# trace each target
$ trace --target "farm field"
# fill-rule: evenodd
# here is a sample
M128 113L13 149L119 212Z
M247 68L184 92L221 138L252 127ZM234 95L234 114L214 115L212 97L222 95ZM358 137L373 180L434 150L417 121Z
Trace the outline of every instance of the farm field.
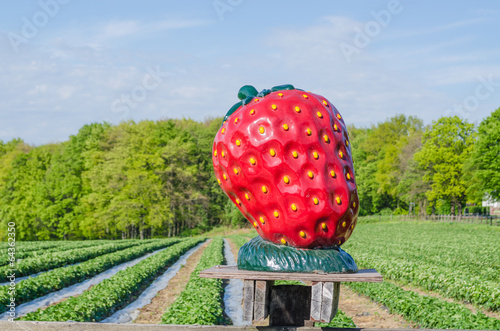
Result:
M500 229L484 225L472 224L415 222L358 223L351 239L341 247L352 255L360 268L376 268L384 277L385 282L380 284L360 283L344 283L343 290L349 293L350 307L343 307L342 290L338 314L328 327L365 327L382 322L380 314L400 321L385 327L408 327L500 330ZM21 305L95 276L111 268L149 253L154 253L138 263L120 271L81 293L19 317L24 320L77 321L102 321L131 303L176 261L191 248L205 241L200 258L187 260L197 265L186 279L180 293L172 302L156 305L163 313L156 319L159 323L176 324L232 324L224 310L224 286L221 280L198 278L199 271L225 262L223 238L228 239L234 255L243 244L256 235L252 229L232 230L219 229L206 237L164 239L160 240L95 241L90 246L88 241L59 243L60 251L53 242L32 242L17 246L20 255L25 244L27 252L46 251L40 254L26 255L18 264L31 261L21 275L41 273L16 284L15 302ZM0 313L6 311L10 299L9 286L1 286L0 291ZM353 311L357 299L364 310L371 304L375 312ZM361 321L371 314L369 324ZM0 318L7 319L5 312ZM168 284L164 290L168 294Z

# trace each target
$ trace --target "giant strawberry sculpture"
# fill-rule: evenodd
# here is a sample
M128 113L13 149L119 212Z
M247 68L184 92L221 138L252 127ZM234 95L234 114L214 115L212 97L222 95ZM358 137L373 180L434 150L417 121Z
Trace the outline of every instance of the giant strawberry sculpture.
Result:
M256 229L262 238L275 244L303 248L339 248L350 236L356 224L359 205L347 129L340 113L329 101L320 95L296 89L291 85L282 85L259 93L253 86L243 86L237 95L242 101L233 106L226 116L213 144L213 163L216 177L222 189Z

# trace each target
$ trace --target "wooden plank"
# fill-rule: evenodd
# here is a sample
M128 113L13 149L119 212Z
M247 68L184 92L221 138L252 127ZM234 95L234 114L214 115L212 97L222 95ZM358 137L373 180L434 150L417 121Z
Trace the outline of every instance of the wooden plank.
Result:
M321 307L321 321L327 323L331 321L335 316L337 312L340 290L340 283L336 282L337 283L329 282L325 282L323 285L323 293Z
M274 286L274 281L255 281L255 285L254 308L254 314L253 321L261 321L265 319L269 314L270 294L270 290L273 284Z
M311 288L311 302L310 319L314 321L320 321L321 319L321 306L322 298L323 286L323 282L313 282Z
M253 280L244 280L243 291L243 315L242 320L245 321L252 321L253 319L254 303L254 297L255 281Z
M121 324L92 322L55 322L33 321L18 321L12 322L0 320L0 330L19 331L35 330L38 331L281 331L285 328L277 327L255 326L210 325L179 325L157 324L149 324L125 323ZM409 331L409 329L396 328L388 329L364 328L352 328L350 329L336 328L301 327L299 328L287 328L288 330L313 331L323 330L338 331ZM443 330L421 329L417 331L441 331ZM445 331L462 331L464 330L449 329Z
M216 266L200 272L199 276L203 278L241 279L262 280L295 280L319 282L383 282L383 277L374 269L368 269L360 270L356 273L341 273L337 274L315 273L290 273L272 272L256 271L240 270L235 266Z

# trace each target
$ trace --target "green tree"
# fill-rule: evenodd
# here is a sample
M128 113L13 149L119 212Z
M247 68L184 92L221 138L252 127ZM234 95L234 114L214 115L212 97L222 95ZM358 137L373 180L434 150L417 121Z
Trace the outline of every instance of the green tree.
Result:
M46 172L49 167L53 153L60 147L58 144L48 144L29 149L26 153L20 153L12 160L10 173L7 180L0 193L0 217L3 222L16 222L16 238L20 240L47 240L52 239L53 228L48 224L40 216L43 212L44 206L41 202L44 190L44 179Z
M399 207L400 203L407 201L401 199L401 195L397 188L407 169L407 159L399 157L404 153L413 152L411 148L407 150L407 145L420 137L423 125L421 120L415 117L402 115L397 115L368 129L360 129L350 126L349 131L352 144L353 158L360 201L360 215L377 213L386 208L394 209Z
M424 132L422 148L415 155L415 159L418 163L419 167L424 171L424 180L429 181L432 189L426 193L428 199L434 207L441 198L447 201L451 204L451 211L454 215L457 208L460 215L461 208L465 200L465 193L467 185L463 178L463 168L464 162L468 159L472 149L475 135L474 126L456 116L452 117L443 117L433 123L431 127Z
M428 203L426 192L430 190L430 182L423 180L425 174L423 169L419 168L418 162L415 160L414 155L422 146L422 138L423 132L417 132L409 137L408 143L402 148L398 156L399 158L399 165L401 176L397 188L397 193L400 199L408 206L412 203L415 203L415 210L417 210L420 215L425 215Z
M500 108L499 108L481 122L478 128L477 139L474 145L474 148L468 161L465 166L466 172L464 180L468 183L467 193L472 201L479 202L487 196L496 201L500 201Z

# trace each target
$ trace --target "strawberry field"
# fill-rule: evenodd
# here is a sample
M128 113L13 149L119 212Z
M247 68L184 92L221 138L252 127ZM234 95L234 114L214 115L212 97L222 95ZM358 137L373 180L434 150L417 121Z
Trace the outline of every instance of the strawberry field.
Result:
M248 230L235 234L206 238L105 241L55 242L33 242L19 243L18 278L14 291L9 285L0 286L0 311L2 319L8 319L9 304L14 298L19 319L45 321L102 321L130 304L185 253L197 245L201 247L199 260L187 260L189 264L196 263L196 268L184 281L182 292L171 303L162 308L160 323L175 324L231 324L230 318L224 313L224 283L220 280L199 278L198 273L206 268L225 263L223 236L232 244L234 252L256 234L254 230ZM500 240L500 230L486 226L469 224L394 222L358 224L351 239L342 247L352 255L360 268L376 268L384 277L385 283L348 283L348 288L381 305L414 326L429 328L486 329L500 330ZM122 266L120 270L79 292L53 302L44 299ZM356 314L343 311L342 295L338 314L328 327L355 327ZM2 265L0 277L7 277L8 265ZM43 304L30 306L40 300ZM132 263L125 268L124 263Z

